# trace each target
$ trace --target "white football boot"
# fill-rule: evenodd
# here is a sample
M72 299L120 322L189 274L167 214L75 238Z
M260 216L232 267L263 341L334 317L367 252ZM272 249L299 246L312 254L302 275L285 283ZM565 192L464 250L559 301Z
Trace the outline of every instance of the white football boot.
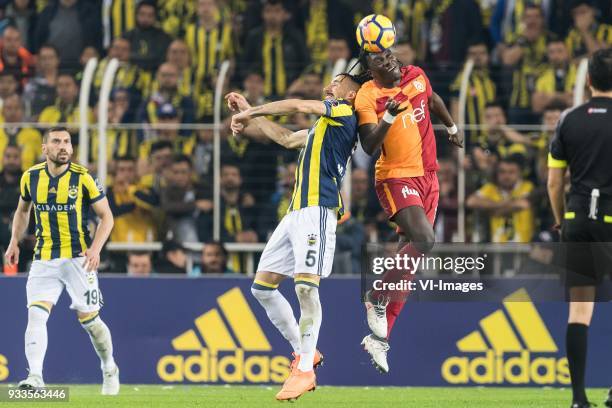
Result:
M386 338L388 329L386 312L386 308L389 303L389 298L379 297L379 299L371 299L371 291L367 292L364 304L366 308L367 322L370 329L374 335L380 338Z
M365 348L364 349L371 357L372 364L374 365L377 370L384 374L389 372L389 367L387 361L387 353L390 347L387 341L375 338L373 334L370 334L363 338L361 345Z
M39 375L33 374L29 374L27 378L23 380L18 383L18 388L21 389L35 389L33 390L44 388L45 384L42 377Z
M101 395L117 395L120 389L119 372L119 368L115 365L114 369L107 371L103 371L103 381Z

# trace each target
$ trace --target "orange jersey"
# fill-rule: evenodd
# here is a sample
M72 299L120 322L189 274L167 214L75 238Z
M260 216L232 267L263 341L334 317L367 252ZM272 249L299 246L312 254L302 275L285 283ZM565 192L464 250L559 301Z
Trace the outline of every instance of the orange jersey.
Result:
M381 150L381 154L376 164L376 171L375 176L377 180L392 178L415 177L423 176L426 172L438 170L435 137L428 106L429 99L433 92L427 76L421 68L414 66L401 67L402 76L398 86L393 88L381 88L372 80L365 83L358 92L355 103L355 109L358 114L359 125L370 124L378 124L385 112L385 105L390 97L402 103L402 107L407 106L406 110L398 116L388 131Z

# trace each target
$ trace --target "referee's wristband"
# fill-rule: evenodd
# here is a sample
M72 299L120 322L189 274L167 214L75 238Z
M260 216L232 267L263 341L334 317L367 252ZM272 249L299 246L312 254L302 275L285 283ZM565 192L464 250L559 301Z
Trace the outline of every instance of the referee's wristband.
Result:
M385 111L384 116L383 114L382 120L386 122L391 125L395 121L396 117L387 111Z
M454 124L450 127L446 127L447 131L449 135L454 135L458 132L458 128L457 128L456 124Z

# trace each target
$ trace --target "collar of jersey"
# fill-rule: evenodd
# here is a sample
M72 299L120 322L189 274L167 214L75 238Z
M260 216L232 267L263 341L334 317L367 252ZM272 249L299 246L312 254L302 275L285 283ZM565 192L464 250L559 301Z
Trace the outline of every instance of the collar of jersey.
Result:
M64 171L60 174L56 176L52 176L48 170L48 163L45 164L45 171L47 175L50 179L58 179L64 175L70 170L71 163L70 161L67 163L68 165L65 171Z

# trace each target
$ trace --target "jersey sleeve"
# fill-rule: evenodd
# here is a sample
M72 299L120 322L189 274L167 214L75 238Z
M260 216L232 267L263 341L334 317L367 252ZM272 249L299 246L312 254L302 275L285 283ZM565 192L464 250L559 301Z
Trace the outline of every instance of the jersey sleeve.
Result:
M564 120L564 116L562 116L558 123L553 137L550 144L550 148L548 158L548 168L567 168L567 158L565 150L563 143L562 134L562 129Z
M89 173L84 175L83 188L84 186L84 192L89 199L90 203L94 203L105 197L105 194L102 186L97 183Z
M376 110L376 105L375 100L373 96L369 91L365 89L361 89L357 94L355 102L355 109L357 113L358 117L358 123L360 126L366 124L378 124L378 116Z
M25 172L22 176L20 182L20 193L21 199L28 202L32 200L30 192L30 172Z
M342 100L338 101L334 100L327 100L327 99L323 101L326 109L324 116L335 120L339 120L341 121L350 117L353 115L353 110L349 104Z

